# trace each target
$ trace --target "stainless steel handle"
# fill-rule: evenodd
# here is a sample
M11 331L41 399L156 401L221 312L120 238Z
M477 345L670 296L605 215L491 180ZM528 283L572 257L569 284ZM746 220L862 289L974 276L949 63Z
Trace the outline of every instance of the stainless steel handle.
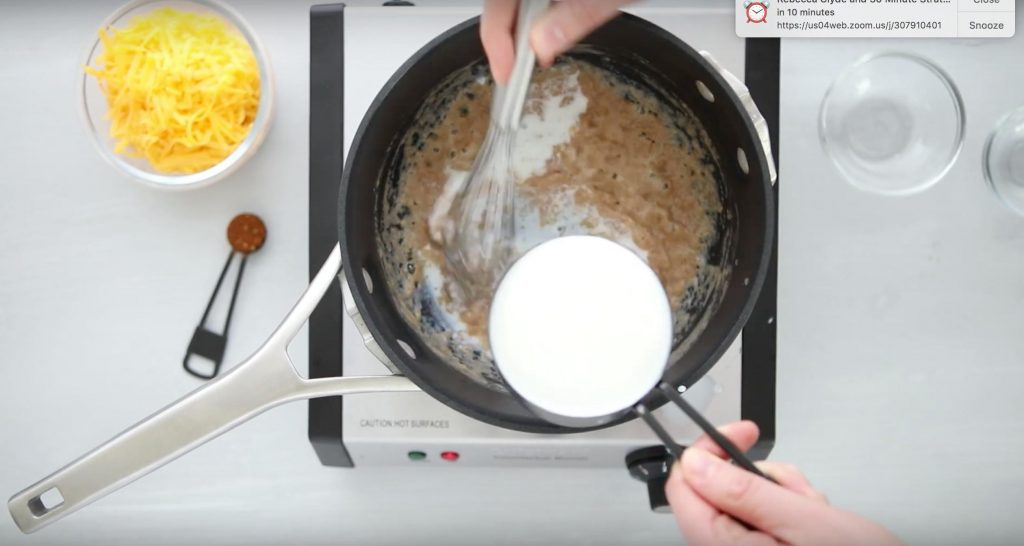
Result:
M530 31L534 23L550 6L550 0L521 0L519 4L515 40L515 60L510 78L507 84L496 87L492 107L492 119L497 127L512 131L518 127L522 114L536 62L536 56L529 43Z
M366 324L364 319L359 311L351 292L351 288L343 271L339 274L339 278L342 289L342 297L345 311L353 321L366 349L393 373L400 373L399 369L392 363L376 340Z
M767 123L757 106L744 82L720 65L714 57L707 51L700 51L701 55L719 72L737 95L753 123L761 144L763 154L767 161L770 179L773 185L777 180L777 173L771 145L771 137Z
M9 501L8 508L17 526L25 533L31 533L124 486L272 407L291 401L326 396L389 391L418 391L417 387L405 377L396 376L305 379L296 372L287 354L287 346L299 331L336 277L341 265L340 248L336 246L301 298L263 345L251 356L229 372L154 414L56 472L13 496ZM57 502L47 503L46 494L56 496Z

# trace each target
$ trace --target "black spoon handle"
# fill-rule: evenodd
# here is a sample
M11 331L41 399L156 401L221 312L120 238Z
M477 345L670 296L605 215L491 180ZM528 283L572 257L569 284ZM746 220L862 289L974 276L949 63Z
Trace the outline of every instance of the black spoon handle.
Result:
M692 420L734 461L742 468L773 483L779 483L761 471L739 448L723 435L682 397L674 387L664 382L659 385L659 389L663 391L670 400L683 410L686 415ZM633 409L659 438L674 458L678 460L682 455L685 448L679 445L643 404L637 404ZM739 523L750 531L756 528L741 519L734 518Z
M237 253L233 250L229 255L217 281L213 292L200 321L190 341L183 363L184 370L193 376L203 379L211 379L217 375L223 359L227 341L228 332L235 304L245 267L247 254L242 253L237 275L233 289L223 329L221 333L214 332L205 326L206 321L219 292L231 263ZM213 364L212 371L208 374L200 371L191 366L190 362L193 356L199 356L210 360Z
M639 404L633 408L634 410L659 438L671 454L674 460L680 459L684 450L684 448L678 444L661 424L649 411L643 404Z
M688 403L672 385L664 382L659 385L660 390L709 436L735 463L745 470L775 483L775 480L761 471L738 447L722 434L695 409Z

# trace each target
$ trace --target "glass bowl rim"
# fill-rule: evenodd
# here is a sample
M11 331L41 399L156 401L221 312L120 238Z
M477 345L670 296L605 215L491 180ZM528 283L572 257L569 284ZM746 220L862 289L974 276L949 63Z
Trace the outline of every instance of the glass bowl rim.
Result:
M949 173L965 146L966 116L962 95L950 75L941 67L924 56L908 52L887 50L865 54L842 70L829 85L819 107L818 123L819 141L832 163L851 185L861 190L872 193L893 196L904 196L920 193L932 187ZM865 183L861 177L847 168L842 162L836 160L837 154L827 135L828 128L827 117L829 100L834 94L839 83L856 71L871 63L883 59L898 59L916 64L930 71L943 84L951 100L956 118L956 131L954 137L954 145L942 168L932 176L908 187L892 189L883 189Z
M1014 204L1001 189L1000 184L996 182L995 178L992 172L992 148L997 138L1009 127L1012 120L1018 119L1024 124L1024 105L1021 105L1002 115L998 120L989 134L984 145L982 155L982 167L985 180L1002 204L1014 213L1024 216L1024 204Z
M82 60L78 65L81 74L76 80L76 91L82 117L93 144L108 163L134 180L152 187L175 190L204 187L224 178L243 164L258 148L266 136L272 117L274 98L273 78L269 58L263 45L252 28L235 9L218 0L180 0L180 3L200 5L222 18L241 33L253 51L260 77L260 99L256 114L248 134L229 155L213 166L195 173L178 175L150 172L131 164L115 152L106 140L106 136L93 121L93 115L90 111L87 98L90 75L85 70L103 43L97 35L92 39ZM106 17L97 30L109 29L131 12L147 6L165 4L171 8L176 0L131 0Z

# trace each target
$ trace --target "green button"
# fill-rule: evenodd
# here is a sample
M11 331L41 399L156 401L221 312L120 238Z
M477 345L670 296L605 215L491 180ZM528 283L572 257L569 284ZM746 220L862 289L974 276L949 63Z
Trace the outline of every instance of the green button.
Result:
M426 459L427 456L425 452L419 451L411 451L407 453L410 460L417 461Z

